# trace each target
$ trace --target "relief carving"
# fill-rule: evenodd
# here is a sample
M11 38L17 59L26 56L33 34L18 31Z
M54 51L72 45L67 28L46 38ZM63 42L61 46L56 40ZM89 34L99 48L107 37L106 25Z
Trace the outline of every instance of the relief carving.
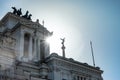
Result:
M16 40L14 38L10 37L4 37L2 41L2 43L4 47L15 48L16 42Z

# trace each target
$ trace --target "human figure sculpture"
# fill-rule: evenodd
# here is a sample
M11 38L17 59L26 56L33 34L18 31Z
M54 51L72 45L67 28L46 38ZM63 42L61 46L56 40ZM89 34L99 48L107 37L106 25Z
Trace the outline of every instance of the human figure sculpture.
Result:
M18 16L22 15L21 8L17 10L17 14Z
M17 11L16 7L12 7L13 11L13 14L16 14L17 12Z
M62 39L61 37L62 43L60 44L64 45L65 39L65 38Z
M24 15L21 17L28 18L28 15L29 11L27 10L25 15Z

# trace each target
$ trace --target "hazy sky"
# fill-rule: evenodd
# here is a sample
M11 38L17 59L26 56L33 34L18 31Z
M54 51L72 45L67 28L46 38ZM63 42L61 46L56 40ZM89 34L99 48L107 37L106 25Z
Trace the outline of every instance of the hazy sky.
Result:
M24 15L27 9L33 15L31 20L36 21L36 19L40 19L40 23L41 23L43 19L45 22L45 26L48 30L53 31L54 31L54 34L51 41L51 53L54 52L59 53L57 54L61 55L61 43L60 38L66 37L65 47L66 45L66 57L71 57L78 61L83 62L85 62L91 65L92 65L92 61L90 47L89 41L92 40L93 44L96 66L102 67L100 68L104 71L103 76L104 80L119 80L120 74L120 47L120 1L118 0L0 0L0 20L7 12L14 11L10 8L14 5L17 9L22 8L22 11Z

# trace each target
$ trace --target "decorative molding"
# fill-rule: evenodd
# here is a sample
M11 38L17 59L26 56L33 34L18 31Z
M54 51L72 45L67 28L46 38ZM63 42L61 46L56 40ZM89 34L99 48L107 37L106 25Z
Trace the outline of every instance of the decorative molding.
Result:
M68 71L73 73L80 74L87 76L90 76L91 74L95 76L99 76L101 74L96 71L90 69L82 66L74 63L74 65L72 62L68 62L57 58L54 58L54 65L56 66L52 66L59 69L60 70ZM58 55L54 56L50 56L53 57L58 57ZM56 69L55 70L56 72Z

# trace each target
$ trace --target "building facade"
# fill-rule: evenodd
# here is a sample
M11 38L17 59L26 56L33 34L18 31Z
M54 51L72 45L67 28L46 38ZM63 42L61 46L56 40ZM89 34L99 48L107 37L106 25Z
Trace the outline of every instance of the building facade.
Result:
M33 22L30 18L27 18L21 15L16 14L16 12L10 13L12 12L9 12L1 19L0 24L0 80L103 80L101 74L102 76L103 71L96 67L91 66L85 63L83 63L76 61L71 58L62 57L55 53L50 54L49 49L49 43L48 43L45 41L47 37L52 36L52 32L49 32L44 26L39 23L39 20L36 20L36 22Z

